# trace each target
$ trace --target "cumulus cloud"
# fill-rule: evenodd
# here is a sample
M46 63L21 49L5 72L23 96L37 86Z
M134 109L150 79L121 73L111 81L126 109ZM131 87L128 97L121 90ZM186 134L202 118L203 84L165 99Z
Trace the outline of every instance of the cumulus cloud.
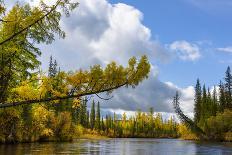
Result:
M62 18L61 23L62 27L66 33L66 38L63 40L57 40L51 45L39 45L42 51L43 51L41 60L43 69L48 68L49 56L53 55L63 70L75 70L81 68L87 69L90 65L99 64L104 65L111 61L115 61L121 64L125 65L130 57L135 56L139 57L140 56L146 54L151 62L152 70L150 77L134 89L130 88L124 88L117 90L113 93L113 99L109 101L103 101L101 107L105 109L120 109L126 111L133 111L139 109L143 111L147 111L149 107L154 107L156 112L173 112L172 102L172 98L177 90L182 94L182 101L184 110L188 112L192 112L193 99L191 97L192 87L180 88L169 82L165 83L161 82L157 77L158 69L154 62L160 61L164 62L170 60L170 52L157 40L153 40L151 36L151 30L142 24L143 15L140 11L132 6L121 3L116 4L112 4L105 0L79 0L80 4L78 8L73 12L70 18ZM183 58L194 60L200 56L195 53L200 50L193 45L182 43L187 46L182 53ZM179 51L181 46L176 45Z
M163 83L158 79L151 75L151 76L137 87L135 89L129 88L130 89L123 88L116 91L113 95L114 96L111 101L104 101L101 106L104 108L123 109L128 111L132 110L134 111L140 109L143 111L148 111L150 107L154 108L156 112L170 112L170 113L174 112L172 101L173 97L177 91L180 93L181 97L181 108L186 112L193 112L194 96L194 88L195 87L191 86L184 88L180 88L172 83L170 82Z
M190 43L184 40L182 41L176 41L170 44L169 46L170 50L176 52L179 58L183 60L188 60L193 61L199 59L201 57L200 50L199 46L196 44Z
M158 40L151 40L151 30L142 24L143 14L137 9L131 6L122 3L112 4L105 0L90 0L88 1L80 0L80 5L72 14L70 18L62 18L61 24L66 34L66 40L57 40L54 44L47 46L42 45L43 54L42 56L43 68L47 68L48 55L53 54L57 60L62 63L62 68L66 70L82 68L86 68L91 65L98 63L103 64L109 63L111 61L115 61L121 64L125 65L130 57L135 56L139 57L140 56L146 54L151 61L160 61L164 62L168 61L170 57L170 53L160 44Z
M223 52L232 53L232 47L230 46L226 47L220 48L217 48L217 50Z

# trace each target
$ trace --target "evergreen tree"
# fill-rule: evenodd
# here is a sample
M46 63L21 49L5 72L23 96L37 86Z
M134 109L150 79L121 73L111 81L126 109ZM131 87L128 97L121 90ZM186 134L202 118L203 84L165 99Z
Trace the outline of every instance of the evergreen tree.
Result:
M96 129L99 130L100 130L100 118L101 120L100 111L100 104L98 101L97 105L96 118L96 122L95 126L96 124Z
M89 117L89 111L87 111L86 116L86 128L89 128L90 123L89 120L90 122Z
M226 106L225 91L224 85L220 80L219 89L219 104L220 102L219 107L220 112L224 111L224 110Z
M213 91L212 104L213 104L212 109L212 115L215 116L216 116L216 115L218 108L217 94L216 88L215 85Z
M205 85L203 85L202 93L202 97L201 112L201 116L200 120L202 124L205 120L207 115L207 113L206 115L207 109L207 100L208 102L207 97L207 93Z
M56 60L54 60L52 73L53 75L54 76L58 74L58 70L57 67L58 65ZM59 69L60 71L60 66Z
M232 77L230 68L228 65L225 75L225 95L226 103L225 107L227 108L231 108L230 107L232 108L231 104L231 99L232 89L231 91L232 87Z
M194 109L194 120L196 123L200 121L201 113L202 96L202 93L200 81L201 80L197 79L197 83L195 87L195 97L194 102L195 100Z
M86 102L87 104L87 99L83 99L80 105L78 115L79 115L78 119L79 123L80 124L85 127L86 127L86 121L87 123L86 118L87 109L87 105Z
M95 104L94 100L93 100L91 108L90 119L90 127L92 130L95 126Z
M105 131L105 126L104 121L102 116L101 123L101 130L104 131Z
M57 70L58 65L56 60L55 59L53 63L53 58L54 57L50 56L49 66L48 71L48 77L55 77L58 73L58 68Z
M208 118L213 115L213 110L214 106L213 103L213 99L212 99L209 87L208 86L207 99L206 110L207 108L206 113L206 118Z
M52 56L50 56L49 67L48 72L48 76L51 77L52 77L53 65L53 60Z

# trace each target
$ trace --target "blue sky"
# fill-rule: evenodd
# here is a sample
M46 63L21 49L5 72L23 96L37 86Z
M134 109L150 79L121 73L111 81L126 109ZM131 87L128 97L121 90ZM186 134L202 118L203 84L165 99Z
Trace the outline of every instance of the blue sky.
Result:
M152 0L148 1L140 0L110 0L110 2L115 3L121 2L131 5L138 9L142 12L144 16L143 23L152 30L152 38L155 39L158 37L159 41L164 44L168 44L176 40L185 40L189 42L205 42L200 46L200 50L202 57L194 62L176 60L166 64L160 63L158 64L160 73L159 78L164 81L171 81L180 86L184 86L193 85L198 77L209 86L216 84L223 78L226 67L231 64L231 54L218 51L217 48L231 46L232 44L232 5L227 3L232 3L228 0L213 1L201 0L195 0L195 4L192 0ZM216 4L209 4L214 3Z

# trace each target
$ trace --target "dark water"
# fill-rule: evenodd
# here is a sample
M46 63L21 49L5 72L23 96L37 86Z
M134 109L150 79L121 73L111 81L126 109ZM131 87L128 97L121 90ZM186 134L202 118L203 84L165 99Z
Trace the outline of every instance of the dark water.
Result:
M232 143L198 143L193 141L189 141L174 139L148 139L127 138L123 139L119 139L97 140L86 140L84 139L73 142L59 143L32 143L12 145L0 145L0 154L5 155L28 155L33 154L37 155L58 154L106 154L106 155L110 154L114 155L118 154L123 155L163 155L167 154L176 155L174 154L181 155L205 154L212 155L216 154L220 155L222 154L228 155L232 155Z

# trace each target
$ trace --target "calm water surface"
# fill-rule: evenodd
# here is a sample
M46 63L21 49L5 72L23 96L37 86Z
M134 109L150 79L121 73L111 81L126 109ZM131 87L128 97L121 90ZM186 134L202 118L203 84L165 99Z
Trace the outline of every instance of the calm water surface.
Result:
M92 154L99 155L97 154L115 155L119 154L120 155L162 155L169 154L176 155L174 154L180 155L205 154L212 155L216 154L220 155L222 154L228 155L232 155L232 143L199 143L192 141L188 141L176 139L148 139L127 138L123 139L118 139L96 140L90 140L84 139L78 140L74 142L56 143L32 143L28 144L6 145L0 145L0 154L3 155L30 155L30 154L34 155L40 154L38 155L57 154Z

